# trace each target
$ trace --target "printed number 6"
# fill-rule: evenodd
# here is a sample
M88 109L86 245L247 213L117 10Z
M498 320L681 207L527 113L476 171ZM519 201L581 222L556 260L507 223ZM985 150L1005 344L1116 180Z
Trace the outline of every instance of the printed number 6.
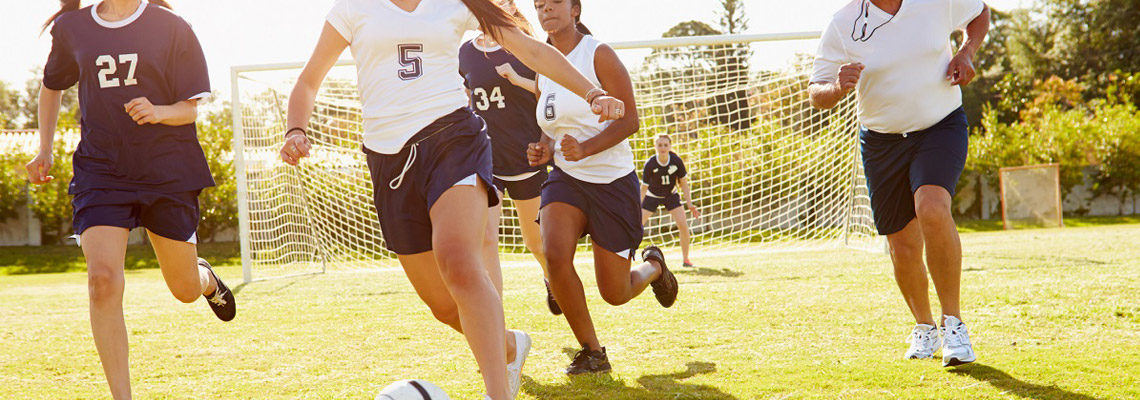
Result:
M423 53L423 44L398 44L399 57L399 61L403 68L399 70L398 74L401 79L406 81L416 79L423 75L422 64L422 58L418 55L413 57L410 53Z

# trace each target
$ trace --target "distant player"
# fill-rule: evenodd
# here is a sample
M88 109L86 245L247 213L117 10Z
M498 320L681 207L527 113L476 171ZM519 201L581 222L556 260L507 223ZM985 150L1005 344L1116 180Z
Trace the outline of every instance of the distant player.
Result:
M645 262L631 268L631 262L642 240L637 180L632 151L626 139L639 129L639 119L634 104L632 84L628 73L612 48L595 39L579 21L581 5L579 0L535 0L537 14L553 45L592 81L625 102L629 111L613 122L602 122L567 89L546 76L538 76L539 103L536 113L544 134L541 142L533 143L527 153L532 165L542 165L554 159L555 166L542 190L541 229L553 292L582 348L565 371L570 375L605 372L611 369L605 349L600 343L586 303L584 289L573 265L578 240L588 234L591 239L598 287L604 300L613 305L625 304L651 284L658 301L666 308L673 304L678 293L677 281L666 265L661 251L651 245L641 253Z
M535 73L488 35L484 33L460 47L459 73L463 76L474 111L486 121L492 147L494 184L501 197L509 193L515 205L525 245L537 259L545 274L546 260L543 253L539 227L536 221L540 202L541 187L548 175L546 165L529 166L526 156L527 144L539 141L542 134L535 118ZM489 240L497 242L501 207L496 205L492 210L488 227ZM501 7L521 22L526 21L511 0L499 1ZM554 299L546 282L547 305L553 314L560 315L561 311ZM489 248L488 263L499 264L498 247ZM520 28L529 35L531 27L527 23Z
M69 186L73 207L73 225L87 263L92 334L113 399L131 399L128 340L122 305L124 289L124 260L130 228L145 227L170 292L179 300L188 304L203 296L217 317L226 322L234 318L236 311L235 297L206 261L196 257L196 232L199 216L198 195L202 189L215 185L196 135L197 101L211 94L206 62L197 38L187 22L172 12L165 1L109 0L79 10L79 0L68 0L44 26L51 26L52 46L44 71L39 100L40 153L27 166L30 182L41 185L51 181L53 139L63 91L78 83L82 138L73 157L74 176ZM203 326L187 338L209 337L211 328Z
M823 33L808 90L813 106L830 109L850 93L857 90L860 147L877 232L888 237L896 281L916 322L908 341L912 344L903 357L910 359L932 358L941 346L944 367L973 362L976 357L960 310L961 244L951 211L952 198L968 154L968 127L959 85L968 84L975 75L971 59L982 43L989 28L989 10L982 0L856 0L839 9ZM927 282L928 270L943 309L937 322L931 314ZM964 31L963 44L953 52L948 39L955 31Z
M530 337L521 331L506 332L501 298L502 282L500 270L486 262L487 249L498 245L487 238L489 208L498 204L499 198L493 187L491 144L483 120L472 112L459 71L459 49L466 31L481 29L533 68L574 89L566 93L566 99L594 112L594 119L614 119L624 107L623 102L608 95L580 73L556 50L521 32L518 21L490 0L337 0L330 11L314 53L298 79L289 100L288 127L280 156L287 163L296 166L311 148L306 135L318 90L327 74L347 47L356 61L363 116L363 146L373 184L374 199L386 247L397 255L412 285L437 319L464 334L481 372L487 394L495 400L515 398L521 385L521 371L530 347Z
M655 141L656 156L652 157L646 161L643 169L641 190L642 206L642 226L646 225L650 217L662 206L670 213L679 230L680 242L682 250L684 267L694 267L689 258L690 238L690 232L684 209L681 208L681 198L674 190L675 186L680 185L683 193L686 206L692 213L694 218L698 218L700 214L699 210L693 205L690 187L687 177L687 170L679 155L671 151L671 137L667 134L660 134Z

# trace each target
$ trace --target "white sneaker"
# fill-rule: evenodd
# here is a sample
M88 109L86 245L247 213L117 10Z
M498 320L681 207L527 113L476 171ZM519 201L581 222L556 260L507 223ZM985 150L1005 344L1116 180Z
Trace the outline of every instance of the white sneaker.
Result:
M976 358L969 336L967 328L958 318L951 316L944 316L945 320L941 329L944 341L944 345L942 350L943 366L948 367L974 362Z
M933 358L935 353L941 345L942 341L938 331L935 326L926 324L916 324L906 342L911 343L910 347L904 355L904 359L920 359Z
M516 353L515 360L507 365L509 389L511 394L511 398L517 397L521 387L522 369L531 347L532 340L528 334L524 332L516 330L508 330L508 332L515 335L516 343Z

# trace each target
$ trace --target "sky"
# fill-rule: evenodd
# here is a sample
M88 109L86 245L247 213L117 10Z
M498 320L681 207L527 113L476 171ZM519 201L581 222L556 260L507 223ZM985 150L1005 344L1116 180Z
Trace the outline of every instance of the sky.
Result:
M334 0L169 0L175 11L191 23L202 44L209 66L212 84L217 95L228 93L231 66L241 65L305 61L311 53L323 24L323 19ZM604 42L654 39L679 22L697 19L716 26L719 0L583 0L583 22ZM20 88L33 76L31 69L44 63L50 48L50 35L39 33L40 24L58 9L58 0L20 0L18 6L7 5L0 25L0 54L5 55L0 67L0 80ZM834 11L850 0L743 0L749 23L748 33L772 33L822 30ZM1029 0L987 0L992 7L1006 10L1031 4ZM811 40L783 45L777 53L783 54L793 50L811 52L816 46ZM529 0L515 0L521 10L537 26L533 6ZM772 63L778 63L787 56L773 56ZM83 7L92 4L95 0L82 0ZM341 58L351 57L347 52Z

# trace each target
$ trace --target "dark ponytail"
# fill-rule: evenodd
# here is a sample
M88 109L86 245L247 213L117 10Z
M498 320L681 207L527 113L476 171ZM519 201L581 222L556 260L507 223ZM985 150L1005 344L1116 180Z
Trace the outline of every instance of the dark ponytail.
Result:
M571 7L576 6L580 9L579 16L575 16L575 26L578 31L583 34L588 35L592 35L592 32L580 21L581 9L582 9L581 0L571 0ZM546 42L549 44L553 44L552 39L548 37Z
M518 17L509 14L491 0L461 0L473 14L474 14L480 25L481 30L492 37L495 41L500 41L501 37L501 28L518 28L522 30L523 22L519 21Z
M60 10L50 17L42 26L41 33L51 26L56 19L63 14L68 12L78 10L80 7L80 0L60 0ZM150 3L164 7L171 10L173 9L166 0L149 0Z

